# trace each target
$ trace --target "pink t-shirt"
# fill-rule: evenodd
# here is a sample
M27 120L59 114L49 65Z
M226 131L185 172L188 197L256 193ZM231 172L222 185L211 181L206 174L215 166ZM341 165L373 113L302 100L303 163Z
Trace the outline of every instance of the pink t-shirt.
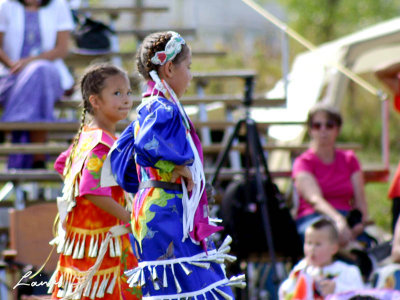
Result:
M352 209L352 201L354 196L354 192L350 177L356 172L360 170L360 163L352 150L341 150L337 149L335 152L335 158L333 162L329 164L323 163L314 152L314 150L310 149L296 158L293 166L292 177L295 178L298 173L304 171L313 174L317 181L320 187L324 197L335 209L348 211ZM299 194L299 205L297 213L297 218L306 216L315 212L311 205Z

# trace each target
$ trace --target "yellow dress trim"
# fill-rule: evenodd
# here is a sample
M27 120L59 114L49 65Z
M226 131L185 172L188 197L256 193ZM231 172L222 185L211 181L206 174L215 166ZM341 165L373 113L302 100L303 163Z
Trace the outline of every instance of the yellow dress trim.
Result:
M72 275L77 276L82 276L86 275L87 272L85 271L81 271L74 269L75 270L70 269L60 266L58 266L58 271L64 274ZM114 267L97 271L95 276L100 276L109 275L113 273L118 272L117 274L119 274L120 270L120 266L116 266Z
M72 233L86 235L93 236L91 235L105 234L109 231L112 226L110 227L105 227L98 229L86 229L73 227L71 226L67 226L67 231L69 234ZM117 223L116 225L118 225Z

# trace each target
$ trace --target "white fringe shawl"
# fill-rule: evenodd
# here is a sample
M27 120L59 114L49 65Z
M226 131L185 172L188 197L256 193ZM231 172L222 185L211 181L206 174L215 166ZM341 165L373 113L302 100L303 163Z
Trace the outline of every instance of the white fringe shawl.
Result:
M190 125L188 119L189 119L185 111L175 93L168 85L165 81L161 81L156 71L152 70L150 75L156 84L155 89L163 92L167 98L168 93L172 97L171 101L176 104L183 119L186 129L186 137L194 154L194 161L192 165L188 167L192 175L192 179L194 183L194 186L191 192L190 198L185 182L182 179L183 198L182 196L183 210L183 236L182 243L186 238L190 237L189 233L194 229L194 216L205 188L205 176L203 166L198 152L190 133ZM191 238L193 243L199 243Z

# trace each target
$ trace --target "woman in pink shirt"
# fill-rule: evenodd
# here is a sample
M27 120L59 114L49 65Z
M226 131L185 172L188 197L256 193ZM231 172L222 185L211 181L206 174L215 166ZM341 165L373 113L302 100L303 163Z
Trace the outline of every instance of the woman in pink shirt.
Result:
M294 160L292 176L299 196L299 204L296 221L299 233L303 236L306 227L324 215L331 218L336 225L339 232L340 242L343 246L364 231L364 226L369 219L364 190L364 183L359 161L353 151L336 149L335 145L342 123L342 119L339 112L335 108L322 104L318 104L310 110L307 123L311 140L309 149ZM350 229L346 217L352 209L357 209L362 215L361 222Z

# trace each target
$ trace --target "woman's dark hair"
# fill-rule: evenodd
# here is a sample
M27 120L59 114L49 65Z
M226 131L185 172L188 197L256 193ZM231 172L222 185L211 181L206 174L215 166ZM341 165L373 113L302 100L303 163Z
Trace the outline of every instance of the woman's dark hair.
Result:
M48 5L52 0L41 0L39 7L40 5L40 7L44 7ZM23 5L25 6L26 4L25 5L25 0L16 0L19 2Z
M86 117L86 113L93 115L94 111L89 99L90 95L99 95L104 87L105 80L111 76L122 74L126 75L126 72L118 67L108 63L103 63L90 66L86 69L80 80L80 85L82 96L82 102L83 110L82 108L80 127L74 139L72 148L66 162L65 167L63 172L65 177L67 175L71 167L72 163L72 159L82 131L85 123Z
M308 127L311 128L314 116L318 113L322 112L326 114L329 121L333 121L338 127L341 127L342 123L342 118L340 112L334 107L333 106L321 103L318 103L310 109L308 114L307 123Z
M149 75L150 71L154 70L158 71L160 65L156 65L151 62L151 58L153 57L156 52L165 50L165 46L170 39L172 34L168 32L157 32L149 35L145 38L139 48L136 58L137 65L139 73L147 80L151 79ZM187 44L183 44L182 47L181 52L178 53L172 61L174 64L178 64L186 58L189 52L189 48Z

